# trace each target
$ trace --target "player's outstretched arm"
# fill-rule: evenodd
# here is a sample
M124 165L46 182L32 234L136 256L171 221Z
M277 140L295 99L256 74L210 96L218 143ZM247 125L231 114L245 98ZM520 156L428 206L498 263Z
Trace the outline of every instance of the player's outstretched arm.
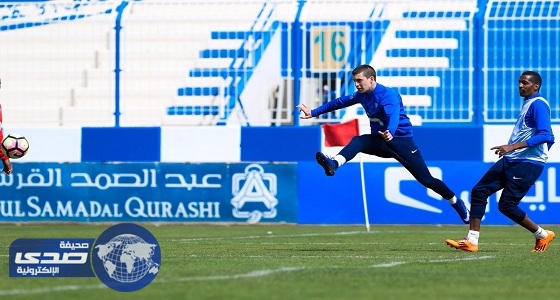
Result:
M302 119L307 119L312 118L311 111L311 109L304 104L300 104L296 107L301 111L299 112L303 112L304 114L305 115L299 117Z

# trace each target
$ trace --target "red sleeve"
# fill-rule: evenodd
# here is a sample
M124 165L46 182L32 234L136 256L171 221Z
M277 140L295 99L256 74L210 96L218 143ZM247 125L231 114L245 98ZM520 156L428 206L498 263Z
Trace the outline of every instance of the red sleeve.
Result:
M3 161L7 160L10 158L6 156L3 152L4 151L0 151L0 160ZM0 140L4 141L3 140L3 135L1 133L1 129L0 132Z
M2 142L4 140L2 126L2 109L0 104L0 142ZM0 152L0 160L4 161L5 160L9 159L1 150Z

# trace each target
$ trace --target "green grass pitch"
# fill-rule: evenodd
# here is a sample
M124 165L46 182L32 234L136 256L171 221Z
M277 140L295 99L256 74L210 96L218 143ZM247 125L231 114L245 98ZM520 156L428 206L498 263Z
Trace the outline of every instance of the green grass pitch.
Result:
M162 265L157 277L150 285L136 292L123 293L109 289L96 278L9 278L8 273L9 243L18 238L97 238L109 225L6 225L0 225L0 266L0 299L149 299L153 300L176 299L352 299L560 299L560 240L554 241L546 253L530 253L535 241L532 235L518 226L483 226L478 253L468 253L449 248L443 241L447 238L459 239L467 234L467 226L373 226L368 233L363 226L225 225L163 225L143 224L157 238L162 250ZM543 226L560 234L560 226Z

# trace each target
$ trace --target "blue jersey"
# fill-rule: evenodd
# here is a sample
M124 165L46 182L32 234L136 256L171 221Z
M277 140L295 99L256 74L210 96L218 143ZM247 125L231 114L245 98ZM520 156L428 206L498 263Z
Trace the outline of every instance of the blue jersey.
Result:
M378 83L372 92L362 93L356 92L350 95L340 97L322 105L311 111L313 117L342 108L348 107L355 104L360 103L369 119L371 131L375 135L379 131L383 132L388 129L394 137L412 137L412 125L407 115L405 114L401 96L396 90L388 88Z
M508 160L528 161L533 162L538 164L542 164L546 162L548 157L548 151L554 142L554 136L551 127L551 116L549 104L541 95L537 93L525 99L518 119L509 140L508 144L513 144L524 141L526 142L528 147L515 150L505 155Z

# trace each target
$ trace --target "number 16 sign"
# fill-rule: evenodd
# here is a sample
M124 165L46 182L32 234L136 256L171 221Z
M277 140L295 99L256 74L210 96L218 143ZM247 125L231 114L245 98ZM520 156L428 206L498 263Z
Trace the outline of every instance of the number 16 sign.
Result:
M343 26L339 27L334 27L327 26L323 27L315 27L311 28L311 39L312 43L311 60L312 61L311 68L314 71L338 71L343 67L347 60L349 47L349 40L348 27Z

